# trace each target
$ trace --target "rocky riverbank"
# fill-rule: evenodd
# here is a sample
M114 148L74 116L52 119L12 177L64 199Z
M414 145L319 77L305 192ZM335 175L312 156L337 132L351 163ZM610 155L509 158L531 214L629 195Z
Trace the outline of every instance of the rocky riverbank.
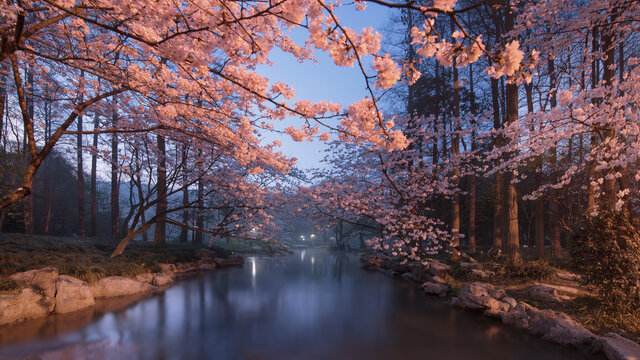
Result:
M80 279L67 275L61 275L57 268L50 266L17 273L10 276L11 280L18 282L23 286L19 293L10 293L0 294L0 325L8 325L42 317L55 313L59 314L75 312L94 306L97 299L111 298L139 294L146 294L162 291L172 284L180 275L198 271L211 271L219 268L242 265L245 259L241 256L235 255L226 258L218 257L215 252L205 249L196 250L197 261L171 264L160 264L161 271L152 273L141 273L132 278L120 276L111 276L102 278L92 283L88 283Z
M362 266L371 270L377 270L389 275L398 276L408 281L415 281L427 294L447 298L452 305L468 310L481 312L486 316L500 320L507 325L513 326L549 341L576 348L587 353L604 355L608 360L640 360L640 345L619 335L612 333L599 336L590 331L564 313L548 309L541 310L523 301L519 301L509 295L505 289L486 282L474 282L463 285L458 296L451 296L451 291L444 278L452 274L453 269L450 265L434 260L426 261L420 264L402 264L386 256L366 255L361 258ZM535 296L543 297L549 301L561 301L564 295L554 287L543 285L533 285L526 290ZM489 274L477 264L461 263L461 267L465 267L478 278L485 279L489 278ZM559 289L569 293L567 289Z

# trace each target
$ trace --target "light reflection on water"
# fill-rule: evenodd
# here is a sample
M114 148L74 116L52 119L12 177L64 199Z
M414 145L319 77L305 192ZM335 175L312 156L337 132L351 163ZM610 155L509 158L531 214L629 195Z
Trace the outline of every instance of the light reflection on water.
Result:
M0 358L19 358L39 352L43 358L183 359L439 359L581 359L584 355L523 334L477 315L454 309L448 305L424 296L411 284L361 270L356 256L324 250L307 249L288 257L272 258L249 257L244 268L226 269L181 281L164 293L141 301L123 310L104 313L88 311L65 316L54 316L9 329L0 330Z

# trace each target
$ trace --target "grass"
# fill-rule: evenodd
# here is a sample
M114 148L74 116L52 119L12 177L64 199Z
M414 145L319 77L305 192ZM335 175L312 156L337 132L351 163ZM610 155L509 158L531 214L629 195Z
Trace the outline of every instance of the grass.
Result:
M109 257L116 245L113 240L97 239L84 239L64 237L30 236L19 234L0 234L0 291L18 291L20 285L10 280L8 276L14 273L50 266L56 267L61 274L72 276L91 283L108 276L122 276L133 277L141 273L154 272L160 271L159 263L196 262L195 250L202 247L189 244L169 243L167 247L161 248L154 248L151 243L133 242L127 247L124 254L113 259ZM219 248L214 250L222 257L226 257L229 252Z

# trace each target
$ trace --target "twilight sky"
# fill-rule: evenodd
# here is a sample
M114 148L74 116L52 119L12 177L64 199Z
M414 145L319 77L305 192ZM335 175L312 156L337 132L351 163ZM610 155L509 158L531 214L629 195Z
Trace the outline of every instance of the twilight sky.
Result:
M300 64L290 55L277 50L272 52L271 61L275 64L271 67L263 67L258 71L268 78L271 83L278 81L291 85L295 91L296 97L292 100L331 101L345 106L365 97L367 93L363 77L359 69L355 67L347 68L336 66L333 61L326 53L319 51L314 52L318 63L314 64L309 62ZM280 150L289 156L294 156L298 159L297 166L302 169L307 169L321 166L320 161L324 156L325 145L321 141L307 142L295 142L287 135L271 133L265 135L265 140L269 142L278 139L283 144ZM341 24L349 27L358 32L364 27L371 27L382 34L382 27L388 20L388 9L370 3L365 11L355 12L355 5L342 7L337 13L339 17ZM300 119L289 119L274 124L275 129L282 129L291 125L298 127L302 124ZM304 40L306 30L293 32L290 36L301 45ZM365 65L365 70L370 71L371 58L367 58Z

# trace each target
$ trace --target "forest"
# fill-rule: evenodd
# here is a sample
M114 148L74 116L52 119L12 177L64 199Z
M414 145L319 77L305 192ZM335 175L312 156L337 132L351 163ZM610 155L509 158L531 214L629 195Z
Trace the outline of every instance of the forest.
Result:
M150 2L141 0L9 0L0 4L0 232L112 240L112 258L126 254L128 244L146 240L158 248L174 242L211 246L222 239L265 242L274 245L312 231L340 248L353 247L404 263L420 263L436 257L451 263L493 261L515 272L552 266L572 268L622 315L640 319L640 50L640 4L634 0L528 0L340 1L306 0L260 1L195 0ZM368 96L350 105L300 99L291 85L266 77L260 70L277 50L303 63L316 61L316 54L328 55L335 66L358 69ZM323 166L307 172L298 169L294 155L285 153L269 133L312 145L322 142L327 149ZM390 9L389 25L381 33L372 28L352 29L340 20L340 11L366 13L372 6ZM640 335L640 321L635 322L630 331Z

